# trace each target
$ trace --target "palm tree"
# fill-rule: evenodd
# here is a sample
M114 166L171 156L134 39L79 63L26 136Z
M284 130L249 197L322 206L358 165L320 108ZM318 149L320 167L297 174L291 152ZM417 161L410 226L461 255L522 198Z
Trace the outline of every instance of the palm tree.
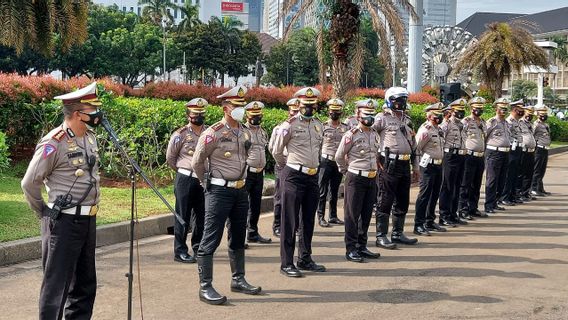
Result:
M348 91L359 82L364 62L365 42L360 32L361 18L361 12L370 15L373 29L377 34L380 48L379 55L382 61L386 66L386 70L390 71L393 58L390 54L391 40L394 40L396 50L400 52L405 39L405 29L394 1L390 0L287 0L283 6L281 20L293 12L285 31L285 38L287 38L293 26L305 11L316 6L322 6L323 10L322 20L331 21L329 30L325 30L324 24L320 25L318 33L318 58L320 69L320 82L325 85L326 75L324 37L328 36L331 45L332 59L331 79L334 96L344 99ZM397 0L398 6L415 17L416 14L413 7L408 0ZM387 74L386 78L391 79Z
M188 0L184 6L179 7L181 12L184 17L180 22L177 27L178 32L181 31L186 31L190 30L194 27L203 23L199 19L199 5L192 5Z
M548 62L544 50L534 44L533 38L526 27L529 26L526 22L510 24L494 22L488 25L486 30L481 36L478 42L473 45L459 60L454 71L456 74L463 70L473 70L477 71L481 81L488 85L493 97L498 98L502 96L502 85L504 77L514 71L520 72L522 65L533 65L548 69Z
M559 61L564 64L568 63L568 41L566 37L567 36L555 36L550 39L553 41L557 44L557 47L553 52L554 57Z
M73 45L84 42L87 38L87 21L89 1L64 0L54 1L20 0L21 1L0 0L0 44L14 48L19 55L26 46L46 54L52 51L54 44L53 33L59 33L62 40L62 47L65 51Z
M240 46L242 31L238 29L244 25L240 20L230 16L228 16L221 19L217 17L212 17L209 24L217 24L221 26L221 32L225 41L225 47L228 54L232 54L236 51L239 44ZM222 70L227 68L222 68L220 74L221 80L221 86L224 86L224 70Z
M165 17L168 21L173 22L174 20L173 16L171 12L172 9L177 9L181 8L170 0L139 0L137 4L144 6L143 11L143 16L148 17L153 24L160 25Z

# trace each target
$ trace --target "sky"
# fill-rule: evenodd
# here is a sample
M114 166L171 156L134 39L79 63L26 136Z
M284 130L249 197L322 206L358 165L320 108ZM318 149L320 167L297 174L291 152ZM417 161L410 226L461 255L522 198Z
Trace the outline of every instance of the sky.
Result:
M513 13L523 13L527 14L540 12L555 9L562 7L568 6L568 0L457 0L457 14L456 23L459 23L475 12L490 12Z

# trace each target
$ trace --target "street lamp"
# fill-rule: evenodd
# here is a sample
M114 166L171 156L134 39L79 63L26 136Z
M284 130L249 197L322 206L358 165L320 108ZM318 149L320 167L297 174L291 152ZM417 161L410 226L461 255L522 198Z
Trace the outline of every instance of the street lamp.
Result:
M558 74L558 66L556 66L553 54L553 50L558 47L557 43L552 41L535 41L534 43L545 51L547 58L549 66L547 69L533 65L524 67L523 73L538 74L537 91L537 106L542 106L544 97L544 82L545 74Z
M164 15L164 17L162 17L162 24L163 34L163 80L165 83L166 79L166 27L167 19Z

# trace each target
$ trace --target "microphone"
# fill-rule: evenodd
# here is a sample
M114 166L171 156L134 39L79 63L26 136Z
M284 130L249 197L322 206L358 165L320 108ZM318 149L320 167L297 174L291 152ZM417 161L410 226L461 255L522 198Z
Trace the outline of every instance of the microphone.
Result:
M106 131L107 131L111 138L117 141L119 141L118 135L116 133L113 129L105 114L103 112L103 118L102 116L101 124Z

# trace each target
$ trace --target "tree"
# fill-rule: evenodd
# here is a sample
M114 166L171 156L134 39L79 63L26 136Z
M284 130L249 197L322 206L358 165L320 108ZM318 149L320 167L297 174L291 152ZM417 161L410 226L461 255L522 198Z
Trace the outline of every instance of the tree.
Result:
M234 54L241 42L242 31L237 28L244 26L242 22L231 16L228 16L221 19L217 17L212 17L209 24L215 30L221 34L224 40L224 46L226 55L221 64L216 67L216 71L220 72L221 86L224 86L224 76L228 71L229 66L231 66L230 56Z
M262 82L266 84L270 84L277 86L291 85L293 81L292 75L294 74L293 70L294 66L291 52L286 43L280 43L280 44L273 46L269 54L265 59L266 73L262 79Z
M526 80L515 80L512 85L512 89L513 93L512 98L515 101L521 99L526 100L529 98L536 96L537 92L537 85L534 81Z
M177 27L178 32L190 30L196 26L203 23L199 20L199 6L195 5L191 5L190 1L186 1L184 6L179 7L180 11L184 17L180 22Z
M373 29L377 34L380 45L380 56L389 71L391 63L390 48L391 36L398 50L403 46L405 30L395 3L389 0L363 0L359 1L349 0L290 0L284 3L281 17L287 16L296 8L288 25L285 34L288 35L294 24L306 10L321 5L324 9L322 20L331 21L328 32L332 55L332 64L331 79L335 96L344 99L347 91L359 82L364 62L364 40L360 33L361 18L360 11L368 12L371 18ZM320 66L320 82L325 83L325 54L323 37L325 28L322 23L318 32L318 59ZM398 0L398 5L404 10L409 12L412 16L416 15L408 0ZM383 19L378 14L379 10L383 14ZM390 38L387 29L390 31Z
M229 55L228 60L229 62L227 70L228 75L234 78L236 83L238 82L238 78L250 74L249 66L254 65L259 58L262 52L261 45L256 35L248 31L245 31L240 38L240 42L236 47L234 52Z
M0 44L16 49L17 54L21 54L26 47L39 51L47 55L52 51L54 44L53 33L58 33L61 39L62 49L66 50L73 45L82 43L87 37L87 20L89 1L64 0L54 1L22 0L17 1L9 0L0 0Z
M163 18L169 21L174 21L173 14L172 16L171 10L179 9L179 6L175 4L170 0L138 0L139 5L144 6L143 11L143 16L151 21L154 25L161 25Z
M553 52L554 57L560 61L560 62L565 64L568 63L568 41L566 37L567 36L555 36L550 39L553 41L557 44L557 47Z
M497 23L492 23L487 26L487 30L483 33L478 42L473 45L468 51L464 53L458 62L454 71L456 74L465 69L477 71L481 81L486 83L495 99L501 97L502 91L502 85L504 77L511 74L513 70L519 71L523 65L536 65L544 68L548 68L548 64L545 53L542 49L534 44L531 34L527 31L526 26L519 24Z

